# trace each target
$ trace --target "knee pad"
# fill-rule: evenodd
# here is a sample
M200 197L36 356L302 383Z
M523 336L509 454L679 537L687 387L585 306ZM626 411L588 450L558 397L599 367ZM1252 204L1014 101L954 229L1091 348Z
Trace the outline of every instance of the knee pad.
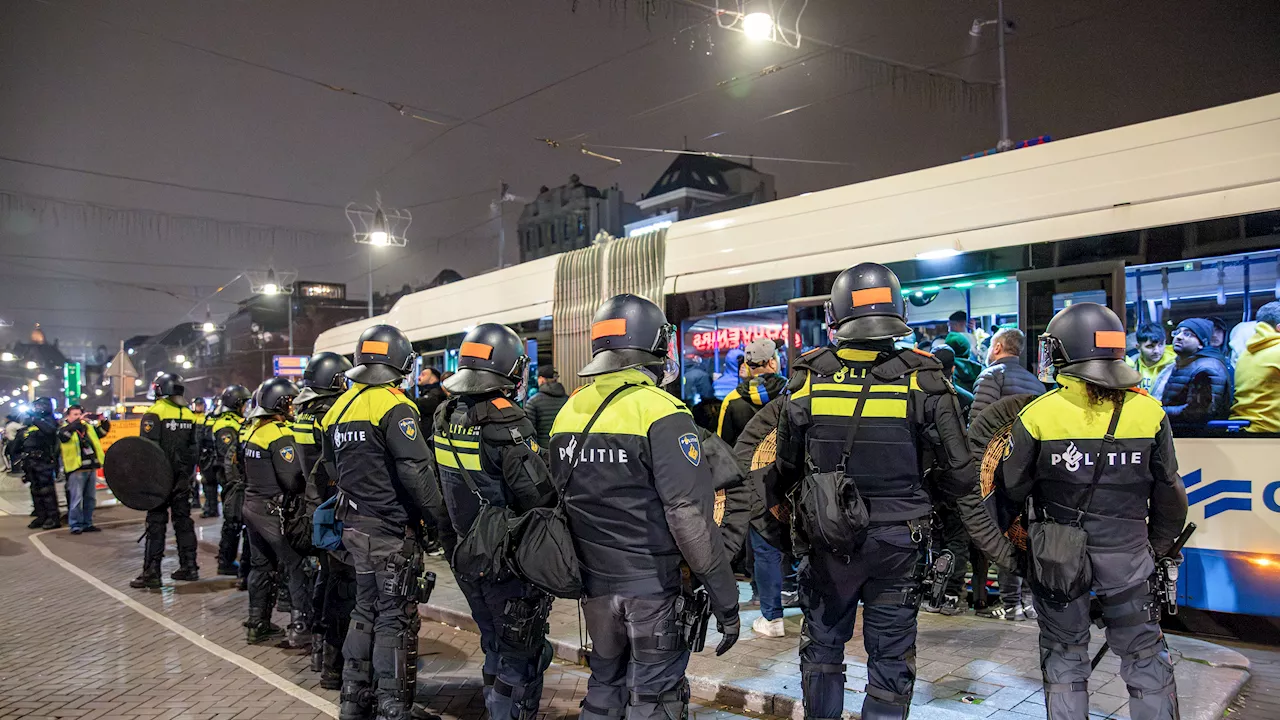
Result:
M632 705L647 704L656 704L666 715L668 720L687 720L688 712L688 703L691 695L690 687L686 678L682 678L676 687L656 694L631 691L630 700Z
M869 694L864 700L860 717L864 720L906 720L909 712L909 702L900 704L884 702Z

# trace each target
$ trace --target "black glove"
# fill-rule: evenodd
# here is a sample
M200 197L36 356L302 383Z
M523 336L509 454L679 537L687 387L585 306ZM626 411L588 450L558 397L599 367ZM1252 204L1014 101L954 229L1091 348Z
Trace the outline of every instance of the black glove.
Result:
M735 604L731 609L723 611L716 611L717 629L721 632L722 638L716 649L716 657L724 654L735 645L739 638L741 624L740 626L739 607Z

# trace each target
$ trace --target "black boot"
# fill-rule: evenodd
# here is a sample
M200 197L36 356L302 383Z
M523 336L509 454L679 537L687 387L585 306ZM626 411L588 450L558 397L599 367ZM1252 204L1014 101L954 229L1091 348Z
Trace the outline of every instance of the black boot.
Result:
M369 720L372 714L373 695L368 685L357 681L344 681L341 686L339 720Z
M141 575L130 582L130 587L137 589L158 589L162 587L160 563L158 558L154 560L147 558L144 562L144 567Z
M342 685L342 676L343 658L339 648L328 644L324 644L322 665L320 679L320 686L325 689L339 689Z
M194 581L199 580L199 571L197 563L197 557L195 551L181 552L180 559L180 568L171 574L172 580L185 581Z
M237 576L239 573L239 565L233 561L228 565L224 565L219 563L216 574L222 576Z
M39 501L37 517L41 520L40 528L45 530L54 529L61 527L61 517L58 505L57 492L54 486L40 487L36 492Z
M285 641L281 645L288 648L297 649L310 648L312 635L309 631L310 619L308 615L300 610L294 610L290 613L291 617L287 629Z
M137 589L158 589L162 586L161 577L161 564L163 556L163 535L155 533L150 527L145 535L144 554L144 564L142 574L130 582L130 587Z
M27 527L29 529L40 529L44 522L44 520L41 514L37 512L34 517L30 522Z
M271 613L270 608L251 607L248 620L245 624L247 629L246 640L249 644L259 643L279 635L282 631L280 627L271 623L270 618Z
M312 628L311 642L310 647L309 669L313 672L322 672L324 668L325 649L324 638L324 627L319 625Z

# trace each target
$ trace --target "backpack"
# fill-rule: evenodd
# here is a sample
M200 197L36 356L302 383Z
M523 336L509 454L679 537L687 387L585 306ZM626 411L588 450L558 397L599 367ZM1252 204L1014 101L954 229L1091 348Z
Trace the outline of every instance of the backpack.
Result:
M861 419L869 384L864 383L856 398L852 422L841 458L835 470L820 473L811 458L807 459L809 473L804 476L793 494L792 503L797 521L792 524L792 544L798 554L814 547L838 556L849 556L856 552L865 541L870 523L869 511L857 488L856 483L846 470Z
M449 441L449 449L454 457L465 484L478 500L479 508L469 529L458 541L450 563L456 578L465 582L489 581L497 582L510 578L511 570L507 563L508 541L511 525L516 516L509 508L493 505L481 494L470 471L466 468L453 443L454 438L447 426L443 433ZM451 413L457 401L451 399L447 413Z
M552 507L535 508L512 521L510 526L512 539L510 559L517 575L544 592L559 598L576 599L582 597L583 589L580 567L563 503L563 496L581 455L569 459L570 468L564 483L557 490L557 503ZM585 437L609 404L624 391L638 386L622 385L607 396L584 427L582 433Z

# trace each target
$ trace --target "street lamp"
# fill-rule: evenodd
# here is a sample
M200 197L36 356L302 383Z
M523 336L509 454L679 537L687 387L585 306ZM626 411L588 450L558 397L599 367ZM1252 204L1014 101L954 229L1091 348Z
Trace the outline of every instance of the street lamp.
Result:
M289 354L293 354L294 350L293 329L293 301L294 283L297 277L297 271L277 271L273 268L269 268L265 273L258 271L246 271L245 275L251 286L251 292L262 295L273 296L279 294L287 294L288 329L289 343Z
M1001 137L997 144L997 150L1003 152L1013 148L1013 143L1010 138L1009 127L1009 117L1007 91L1006 47L1005 43L1006 35L1014 30L1015 26L1012 20L1006 20L1004 13L1004 0L997 0L997 18L989 20L974 19L969 30L969 35L974 38L979 38L985 26L992 25L998 25L998 41L1001 130Z
M0 361L7 362L12 362L16 359L12 352L4 352L0 354Z
M766 12L752 12L744 16L742 20L742 30L747 37L753 40L771 40L773 36L774 24L772 16Z
M368 258L368 316L373 317L373 247L405 247L407 243L406 232L412 221L412 216L409 211L384 208L381 201L380 194L376 194L374 206L354 203L348 203L345 211L352 229L354 243L372 245Z
M178 364L186 364L186 358L184 354L177 354L174 358L174 362Z
M26 364L26 369L31 370L35 370L38 366L35 361L28 361Z

